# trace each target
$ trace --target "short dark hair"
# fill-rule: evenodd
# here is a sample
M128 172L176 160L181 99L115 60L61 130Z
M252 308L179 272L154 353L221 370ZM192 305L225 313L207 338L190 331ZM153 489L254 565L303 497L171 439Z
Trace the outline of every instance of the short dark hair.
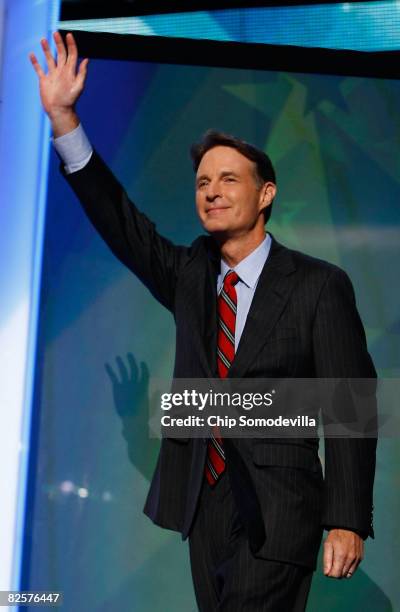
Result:
M251 161L255 163L256 169L256 178L260 183L271 182L276 183L276 176L274 168L270 159L265 152L250 144L232 135L215 130L209 129L203 135L199 142L192 144L190 151L194 171L196 172L205 153L216 146L227 146L235 149ZM265 223L269 220L272 208L272 203L264 209L264 213Z

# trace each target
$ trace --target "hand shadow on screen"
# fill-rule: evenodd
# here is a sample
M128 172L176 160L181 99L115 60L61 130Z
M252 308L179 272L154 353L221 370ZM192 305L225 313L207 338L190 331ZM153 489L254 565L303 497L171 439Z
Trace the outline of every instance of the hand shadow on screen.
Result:
M115 410L120 418L122 425L122 434L127 444L128 457L130 461L149 482L155 466L159 448L159 441L155 438L150 438L148 422L150 402L156 400L156 393L149 400L149 370L145 362L140 362L140 369L133 353L128 353L125 363L121 356L116 356L116 366L112 367L109 362L104 365L111 383Z

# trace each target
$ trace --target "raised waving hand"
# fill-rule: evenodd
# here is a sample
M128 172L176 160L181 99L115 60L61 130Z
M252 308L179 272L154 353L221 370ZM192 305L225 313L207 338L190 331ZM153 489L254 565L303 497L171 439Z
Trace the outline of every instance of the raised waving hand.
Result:
M47 40L42 38L41 43L47 65L47 73L42 69L34 53L30 53L29 57L39 79L39 88L42 105L51 120L54 136L60 136L72 130L80 123L75 111L75 105L84 88L87 71L88 59L84 59L78 67L78 49L72 34L68 33L66 37L66 47L59 32L55 32L53 36L56 45L57 53L56 59L52 54Z

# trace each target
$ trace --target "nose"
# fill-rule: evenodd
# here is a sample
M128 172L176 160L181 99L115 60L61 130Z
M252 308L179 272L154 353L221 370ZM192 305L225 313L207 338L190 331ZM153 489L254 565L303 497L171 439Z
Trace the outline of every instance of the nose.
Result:
M210 181L207 186L206 195L206 199L208 202L212 202L218 197L221 195L218 188L217 184L211 181Z

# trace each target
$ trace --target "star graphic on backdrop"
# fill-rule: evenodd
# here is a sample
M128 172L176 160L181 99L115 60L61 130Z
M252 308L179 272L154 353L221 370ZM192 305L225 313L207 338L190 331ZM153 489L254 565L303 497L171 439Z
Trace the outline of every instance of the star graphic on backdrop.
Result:
M305 87L306 93L304 112L305 115L318 109L322 102L328 102L337 107L347 112L348 110L346 99L341 87L346 77L336 76L331 75L328 78L324 75L306 74L302 73L296 74L291 73L285 76L290 81L294 81L301 84Z
M235 83L231 84L229 83L222 85L222 89L244 102L252 108L262 113L269 118L275 118L284 105L292 87L290 83L282 79L280 73L270 73L267 78L267 83L265 77L261 82L250 73L248 82Z

